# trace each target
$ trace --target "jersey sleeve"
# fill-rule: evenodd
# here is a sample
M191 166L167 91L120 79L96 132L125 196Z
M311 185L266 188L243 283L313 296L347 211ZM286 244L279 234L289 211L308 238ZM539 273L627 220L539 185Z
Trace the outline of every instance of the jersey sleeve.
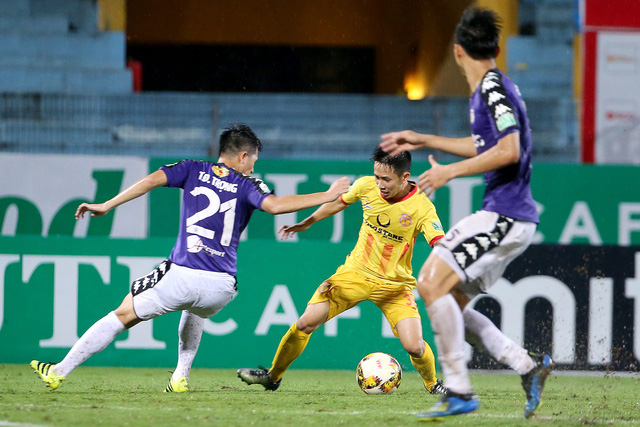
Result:
M481 95L489 113L495 134L496 141L513 132L520 131L520 127L518 115L519 113L509 98L507 90L502 80L502 75L494 71L490 71L484 77L481 84Z
M164 171L167 177L167 187L177 187L184 188L187 179L191 168L196 162L193 160L183 160L176 163L161 166L160 169Z
M262 180L255 178L250 177L247 181L247 197L249 204L255 208L262 210L261 206L265 198L274 193L269 188Z
M424 236L429 245L433 248L437 241L444 237L445 234L442 226L436 211L435 206L431 205L426 211L419 226L419 230Z
M355 202L361 198L363 190L364 177L358 179L353 183L348 191L340 196L341 201L345 204L349 205Z

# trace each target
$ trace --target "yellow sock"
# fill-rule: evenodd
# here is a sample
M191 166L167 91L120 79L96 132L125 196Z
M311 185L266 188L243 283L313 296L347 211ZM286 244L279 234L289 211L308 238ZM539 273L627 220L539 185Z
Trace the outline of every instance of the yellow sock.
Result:
M435 358L432 350L429 345L425 341L425 351L421 358L415 358L412 356L409 357L413 365L423 378L424 383L428 391L436 382L436 377Z
M284 373L290 365L304 350L310 338L311 334L307 334L297 329L297 321L289 329L282 338L273 360L271 370L270 368L271 377L274 382L280 381Z

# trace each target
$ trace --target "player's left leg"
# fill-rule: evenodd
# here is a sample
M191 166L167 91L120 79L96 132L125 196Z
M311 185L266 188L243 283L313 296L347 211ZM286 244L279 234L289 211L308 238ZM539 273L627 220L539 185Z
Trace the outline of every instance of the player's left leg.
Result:
M436 378L435 357L431 348L423 339L422 332L422 325L419 317L411 317L400 320L397 324L395 328L402 345L405 350L409 353L411 362L423 379L425 389L432 394L443 394L446 390L442 382Z
M204 325L204 320L203 318L185 310L182 313L178 331L179 338L178 355L178 363L170 379L169 384L165 389L165 392L188 392L188 382L192 365L200 344Z
M62 361L57 364L44 363L34 360L29 364L38 376L42 379L46 386L53 390L57 389L70 373L78 366L90 357L106 348L115 338L119 334L128 328L140 322L133 310L132 301L132 295L128 294L116 310L109 313L90 327L73 346Z

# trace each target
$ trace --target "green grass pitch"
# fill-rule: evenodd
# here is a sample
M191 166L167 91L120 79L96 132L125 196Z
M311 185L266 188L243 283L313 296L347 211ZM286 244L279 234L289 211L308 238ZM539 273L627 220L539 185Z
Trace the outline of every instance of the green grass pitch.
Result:
M99 425L120 426L209 425L242 426L250 425L271 426L334 425L361 426L381 425L390 426L421 425L415 416L416 412L427 409L437 398L426 393L417 372L405 372L400 389L392 395L378 396L365 395L357 386L354 371L289 370L278 392L265 392L261 386L248 386L240 381L232 369L217 370L193 369L189 393L175 394L162 393L169 377L166 369L146 368L105 368L79 367L56 392L48 391L30 368L26 365L0 365L0 426L90 426ZM479 412L436 423L443 425L495 426L542 425L640 425L640 376L628 377L609 376L577 377L558 375L549 378L544 394L543 405L532 420L522 419L524 399L518 376L472 373L472 381L482 403Z

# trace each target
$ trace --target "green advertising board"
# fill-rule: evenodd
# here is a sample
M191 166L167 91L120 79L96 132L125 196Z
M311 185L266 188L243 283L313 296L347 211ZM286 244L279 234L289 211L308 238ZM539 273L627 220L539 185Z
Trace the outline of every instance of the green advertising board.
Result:
M42 165L23 177L16 173L7 174L0 189L0 343L0 363L26 363L33 358L58 361L89 326L120 304L132 280L149 272L157 263L168 256L178 230L181 190L162 187L115 210L106 217L76 221L72 215L80 201L103 202L160 165L180 159L96 158L77 156L37 156L28 160ZM207 324L195 366L233 368L244 366L269 365L281 336L302 311L316 287L337 269L353 246L362 220L360 205L356 203L341 213L319 223L293 241L279 243L276 231L281 225L292 224L310 214L312 210L274 217L259 211L255 212L242 238L239 251L239 296ZM628 166L607 166L535 164L533 169L532 190L542 217L534 243L640 246L640 168ZM315 332L306 351L293 367L301 368L353 368L361 357L372 351L385 351L397 357L404 366L410 366L409 359L376 307L366 302ZM178 313L141 324L118 337L113 345L86 363L97 365L138 366L172 366L176 362ZM256 173L279 195L324 191L335 178L346 175L352 178L373 173L369 161L304 161L261 159L256 166ZM445 229L481 207L483 184L480 176L455 179L435 193L433 200ZM430 251L428 245L419 239L412 264L417 270ZM1 155L0 167L22 164L14 156ZM423 306L419 303L427 341L433 343ZM413 165L414 176L429 168L424 162ZM59 180L48 179L47 170L59 171Z
M0 295L4 300L0 307L0 363L27 363L32 359L60 361L83 332L99 319L118 306L129 289L131 281L145 274L169 254L174 240L157 238L143 240L96 238L77 239L61 237L0 237ZM205 322L205 332L194 367L233 368L269 365L282 335L304 310L307 302L319 284L332 274L352 248L353 244L310 241L294 243L251 240L240 244L238 270L238 295L224 310ZM307 349L295 364L295 368L353 369L364 355L376 351L390 352L407 367L411 367L409 358L378 308L366 301L315 331ZM148 322L144 322L118 336L112 345L85 363L89 365L171 367L177 362L177 332L179 313L172 313ZM419 263L429 254L427 243L419 243L414 257ZM433 343L427 319L425 331L427 341ZM423 318L428 319L420 307Z

